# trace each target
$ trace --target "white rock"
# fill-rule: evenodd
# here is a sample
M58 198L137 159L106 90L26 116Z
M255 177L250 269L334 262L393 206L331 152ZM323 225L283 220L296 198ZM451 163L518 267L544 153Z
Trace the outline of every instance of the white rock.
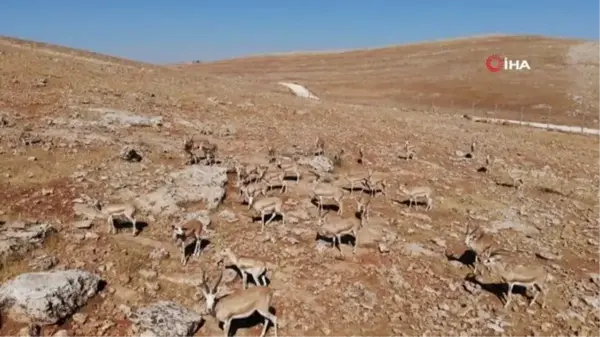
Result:
M319 100L319 98L308 90L307 88L301 85L295 83L285 82L279 82L278 84L282 85L286 87L292 91L295 95L299 97L312 99L317 100Z
M179 203L198 201L203 201L208 209L212 209L217 207L224 197L225 193L225 186L227 182L227 169L222 167L214 166L192 165L182 170L173 172L169 175L171 182L137 199L136 204L143 210L153 214L172 215L181 211Z
M192 336L199 327L203 320L201 315L189 309L180 306L170 301L160 301L149 306L139 309L131 314L129 318L133 323L133 329L137 332L142 332L144 336L152 336L151 332L156 336Z
M101 278L94 274L80 270L73 269L61 271L39 272L22 274L4 284L0 289L0 302L4 308L8 310L9 316L14 320L20 322L35 322L39 324L54 324L60 320L71 315L97 293Z

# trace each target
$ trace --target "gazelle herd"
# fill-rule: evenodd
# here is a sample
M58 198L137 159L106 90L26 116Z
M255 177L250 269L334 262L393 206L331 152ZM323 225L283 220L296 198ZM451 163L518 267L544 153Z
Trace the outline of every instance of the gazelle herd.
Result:
M354 240L352 252L356 253L358 232L369 223L371 205L377 198L378 193L385 197L386 202L390 202L388 191L392 188L385 176L376 173L369 167L366 171L336 175L333 181L324 178L326 173L309 170L316 178L311 182L307 197L319 208L315 225L317 237L331 239L331 246L337 248L340 258L345 258L341 246L343 236L350 235ZM269 311L274 292L268 287L267 272L267 263L260 259L238 255L229 247L218 253L219 276L211 288L203 271L200 289L206 302L206 312L224 324L224 332L227 337L232 320L244 318L257 312L265 318L261 336L265 336L269 322L273 325L277 337L277 317ZM289 187L286 178L294 178L296 186L304 177L301 167L295 159L277 155L274 149L270 148L265 165L244 164L234 159L237 194L241 203L246 203L249 211L261 218L261 233L279 216L284 225L286 220L286 211L284 207L284 197ZM510 288L504 305L509 306L513 285L533 287L538 290L529 305L536 301L539 293L545 294L545 284L548 274L543 267L519 264L511 252L500 249L493 236L480 228L467 227L464 242L468 249L475 253L474 274L478 275L481 270L480 264L488 271L502 279ZM199 220L188 220L172 225L172 237L180 249L182 266L187 264L185 247L193 241L194 249L192 256L199 256L202 249L201 245L204 226ZM132 222L134 236L136 232L136 207L128 203L104 205L94 202L94 209L100 217L107 218L110 233L116 232L113 221L116 216L123 216ZM185 138L183 149L189 165L203 161L207 165L215 164L217 146L206 141L197 146L191 138ZM424 211L432 211L434 203L434 188L425 185L409 187L401 183L395 190L407 196L407 203L409 210L421 200L426 204ZM229 294L218 293L224 267L235 266L241 272L243 288ZM344 199L354 199L356 206L356 217L344 218ZM325 155L325 141L317 136L312 153L316 155ZM406 140L403 157L408 160L414 158L416 153ZM325 204L334 202L338 211L332 214L324 209ZM367 163L364 157L364 148L360 147L357 163ZM252 278L256 286L248 287L248 277ZM362 190L359 196L354 195L356 189ZM472 153L476 149L473 142Z

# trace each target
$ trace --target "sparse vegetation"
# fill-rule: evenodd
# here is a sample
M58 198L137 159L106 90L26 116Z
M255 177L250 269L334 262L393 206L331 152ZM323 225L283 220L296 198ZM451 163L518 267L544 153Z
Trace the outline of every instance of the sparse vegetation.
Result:
M5 122L0 129L0 245L36 239L35 249L3 261L1 282L44 266L50 270L81 269L99 275L108 283L100 295L63 326L42 326L42 335L51 335L60 328L69 329L68 335L134 335L132 314L156 302L169 301L164 312L185 312L195 321L210 314L225 324L224 330L213 320L207 320L198 331L178 313L167 320L199 335L226 334L235 320L257 309L262 317L256 327L238 329L237 335L262 335L275 324L282 335L588 335L599 329L598 206L598 139L593 137L464 121L462 114L483 115L494 109L494 117L550 121L557 124L577 125L585 113L587 125L597 124L598 90L576 94L564 57L577 41L529 37L489 37L337 54L272 56L166 67L139 63L61 47L0 38L0 114ZM488 53L531 54L532 64L559 67L559 72L534 71L526 78L478 71ZM527 301L515 293L504 302L494 294L494 283L535 287L542 297ZM289 79L302 79L322 100L299 99L272 84ZM74 204L87 198L114 202L112 211L90 220ZM58 231L43 240L30 234L22 225L37 220L53 225ZM119 227L121 214L138 224L138 233L106 231L107 223ZM0 334L14 335L27 325L3 316ZM144 154L142 161L123 161L116 155L127 144ZM571 108L573 95L582 95L590 110L577 115L562 113ZM477 278L471 279L467 248L477 252ZM469 160L455 160L457 148L466 151L472 140ZM223 255L244 274L238 279L234 270L225 269ZM598 78L597 56L585 65ZM467 221L480 224L478 231L464 233ZM185 245L193 248L194 259L186 260ZM209 285L206 275L218 273L217 282ZM499 247L512 253L510 260L498 251ZM109 206L89 211L92 218ZM545 103L553 109L527 108ZM491 237L502 243L500 247L490 244Z

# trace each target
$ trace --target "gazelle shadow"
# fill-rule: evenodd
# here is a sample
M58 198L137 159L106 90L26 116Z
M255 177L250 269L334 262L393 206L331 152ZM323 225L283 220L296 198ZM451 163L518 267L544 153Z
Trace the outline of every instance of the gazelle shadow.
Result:
M256 311L248 317L233 320L231 324L230 331L228 336L235 336L238 329L244 329L251 328L258 325L265 323L265 318ZM269 311L272 315L276 315L276 309L270 306ZM219 322L219 328L221 329L225 328L223 322ZM267 333L271 326L271 322L268 322L269 327L267 329Z
M133 226L133 224L131 221L118 218L113 219L114 226L117 230L117 232L120 232L121 230L128 229L132 230ZM136 226L137 232L138 234L142 232L148 225L148 223L143 221L136 221Z
M233 265L229 265L225 267L228 269L234 270L240 279L243 279L242 272L237 266ZM247 279L249 284L257 285L258 287L258 280L254 279L254 278L251 274L247 274ZM271 282L267 275L266 276L266 272L263 276L266 282L266 286L268 286Z
M323 211L332 211L337 212L339 209L339 205L333 204L327 204L323 203L322 207ZM317 199L312 199L311 202L314 206L319 207L319 203Z

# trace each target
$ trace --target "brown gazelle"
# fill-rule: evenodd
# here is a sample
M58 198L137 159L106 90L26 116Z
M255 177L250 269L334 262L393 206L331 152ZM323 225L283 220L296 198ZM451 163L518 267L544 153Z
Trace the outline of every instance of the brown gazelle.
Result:
M295 178L296 182L298 185L301 177L300 169L297 163L292 159L286 160L281 159L283 158L277 158L276 160L276 164L278 168L282 171L284 179L289 176Z
M259 195L267 196L267 185L260 183L250 183L239 187L239 194L243 202L250 203L252 198L256 198Z
M247 289L248 275L252 276L257 285L263 286L267 286L266 271L267 273L267 266L266 262L259 259L249 257L245 256L236 256L230 248L226 248L220 253L221 257L221 261L227 258L230 263L238 268L242 276L243 287Z
M278 187L280 188L280 192L281 194L287 191L287 182L285 179L285 172L277 168L271 171L268 170L262 171L262 174L259 179L259 182L264 185L267 190Z
M324 215L320 215L319 220L319 225L317 232L320 236L330 238L332 239L332 245L337 248L341 256L343 257L343 253L340 247L341 241L341 237L348 234L352 235L354 239L353 253L357 252L356 251L358 240L358 232L366 222L370 199L365 200L355 199L357 203L357 211L359 214L359 218L342 218L338 216L334 218L328 218L326 212Z
M313 182L310 198L311 196L311 200L317 200L320 214L322 214L323 210L323 204L324 200L328 199L332 199L338 204L338 209L337 214L340 215L343 213L343 199L345 195L344 190L340 187L325 183L321 183L319 179L318 179Z
M544 266L537 264L530 263L524 264L519 262L519 256L515 256L513 253L502 250L497 250L493 251L489 249L483 253L482 264L493 274L501 278L503 282L509 286L506 294L504 307L507 308L511 302L512 298L512 291L514 286L517 285L527 288L535 287L536 293L530 301L528 306L532 306L536 301L539 294L542 293L543 297L541 307L545 309L546 303L546 293L545 284L549 275Z
M468 223L466 227L465 238L465 244L469 249L475 253L475 259L473 267L474 268L473 272L477 275L477 268L479 263L480 263L483 252L489 249L494 250L499 248L494 240L493 236L485 231L479 226L476 227L471 230Z
M186 247L190 238L193 238L195 243L194 250L192 254L194 256L198 256L201 252L202 235L204 226L200 221L193 219L178 225L172 225L172 235L173 239L177 242L180 247L181 255L181 261L183 265L186 265L187 259L185 252Z
M250 196L248 203L248 207L253 209L260 215L262 223L261 232L263 232L266 225L270 223L278 214L282 216L282 222L285 226L285 215L283 212L283 202L281 198L275 197L267 197L257 200ZM271 215L271 217L265 222L266 215Z
M413 204L416 204L418 198L422 198L426 200L426 206L425 211L431 210L433 207L433 189L428 186L420 186L409 188L407 188L405 184L399 186L399 190L405 194L409 197L409 208L411 208Z
M123 216L132 223L132 231L133 235L137 234L136 220L135 217L137 210L135 206L131 203L117 203L102 205L98 200L94 200L92 205L100 216L107 218L108 230L109 233L116 234L117 230L114 223L115 217Z
M342 176L350 185L350 195L353 195L353 192L355 188L359 187L363 189L367 188L366 184L368 176L368 172L359 172L351 175L345 174Z
M369 167L367 176L364 181L364 182L371 196L374 197L377 192L381 192L383 196L387 198L387 184L385 179L381 176L374 175L373 171Z
M202 271L202 280L200 285L200 289L203 294L205 299L207 312L218 321L223 323L224 337L229 336L229 332L232 320L246 318L257 312L264 317L263 329L260 336L265 337L268 328L269 322L273 325L274 331L274 335L278 337L277 326L277 317L269 311L270 309L273 296L273 290L267 287L260 286L244 289L225 295L218 296L219 285L223 274L222 268L213 288L209 288L205 273Z

